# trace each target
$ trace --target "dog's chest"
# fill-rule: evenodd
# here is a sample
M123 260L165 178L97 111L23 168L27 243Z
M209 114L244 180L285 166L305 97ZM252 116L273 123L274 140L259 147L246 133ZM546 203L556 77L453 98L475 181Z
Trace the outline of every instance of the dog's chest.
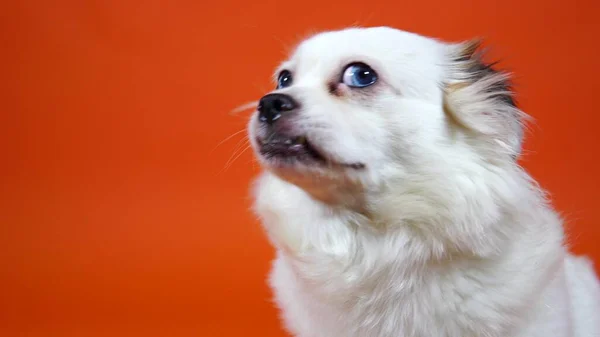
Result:
M300 337L428 337L432 336L447 337L459 337L484 335L499 336L501 331L506 332L505 322L500 321L506 318L492 308L476 304L486 302L484 298L476 299L485 295L467 280L451 281L428 279L428 275L420 275L413 278L399 278L392 272L384 272L372 277L364 275L364 280L357 279L355 275L339 273L332 265L332 272L327 276L308 275L281 253L274 265L271 278L277 301L283 312L284 321L291 332ZM319 266L319 270L325 270L324 266Z

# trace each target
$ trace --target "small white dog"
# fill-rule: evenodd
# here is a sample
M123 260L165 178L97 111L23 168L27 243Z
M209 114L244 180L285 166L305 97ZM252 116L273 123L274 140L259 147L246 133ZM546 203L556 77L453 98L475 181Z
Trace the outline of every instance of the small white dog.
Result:
M249 125L249 138L260 162L266 169L256 183L256 209L278 253L270 279L287 329L297 337L600 337L600 286L590 261L566 253L562 222L545 199L544 193L517 163L526 115L515 106L506 75L481 62L477 41L453 44L394 29L382 28L355 28L318 34L302 42L276 74L277 89L261 99Z

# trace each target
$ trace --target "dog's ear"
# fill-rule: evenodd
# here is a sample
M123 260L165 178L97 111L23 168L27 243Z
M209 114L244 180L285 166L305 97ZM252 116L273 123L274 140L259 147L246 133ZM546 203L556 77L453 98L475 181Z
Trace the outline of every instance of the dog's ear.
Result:
M515 159L520 155L524 131L524 122L529 117L517 108L509 81L510 77L507 73L498 71L492 68L496 64L486 64L482 59L483 53L479 51L481 40L473 40L466 42L449 45L448 60L448 79L445 84L445 109L458 124L477 134L483 135L495 145L495 151L499 149Z

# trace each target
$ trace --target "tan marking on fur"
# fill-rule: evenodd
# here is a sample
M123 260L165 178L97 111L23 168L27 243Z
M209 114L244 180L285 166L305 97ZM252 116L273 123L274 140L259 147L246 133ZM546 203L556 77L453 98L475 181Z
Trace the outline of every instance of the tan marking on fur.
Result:
M447 85L445 89L446 95L448 95L452 93L467 87L471 84L463 80L463 82L452 83Z
M454 93L469 86L472 83L464 82L459 82L455 83L447 84L444 90L443 105L443 109L445 113L448 117L450 122L460 128L466 130L473 131L458 115L454 108L455 108L451 101L452 100L451 96Z
M469 41L463 42L461 45L461 49L459 52L459 56L461 57L465 57L470 59L478 48L480 47L482 43L482 39L477 38Z

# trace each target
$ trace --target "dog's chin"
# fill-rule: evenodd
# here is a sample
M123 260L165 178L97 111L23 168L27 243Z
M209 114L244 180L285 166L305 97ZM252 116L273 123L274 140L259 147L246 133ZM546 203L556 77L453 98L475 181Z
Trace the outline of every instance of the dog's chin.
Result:
M361 183L361 178L368 169L365 164L358 162L345 163L325 150L323 146L317 145L305 137L286 137L281 134L262 139L251 134L251 141L256 157L266 170L283 180L302 189L315 199L327 204L336 205L344 205L348 207L360 207Z

